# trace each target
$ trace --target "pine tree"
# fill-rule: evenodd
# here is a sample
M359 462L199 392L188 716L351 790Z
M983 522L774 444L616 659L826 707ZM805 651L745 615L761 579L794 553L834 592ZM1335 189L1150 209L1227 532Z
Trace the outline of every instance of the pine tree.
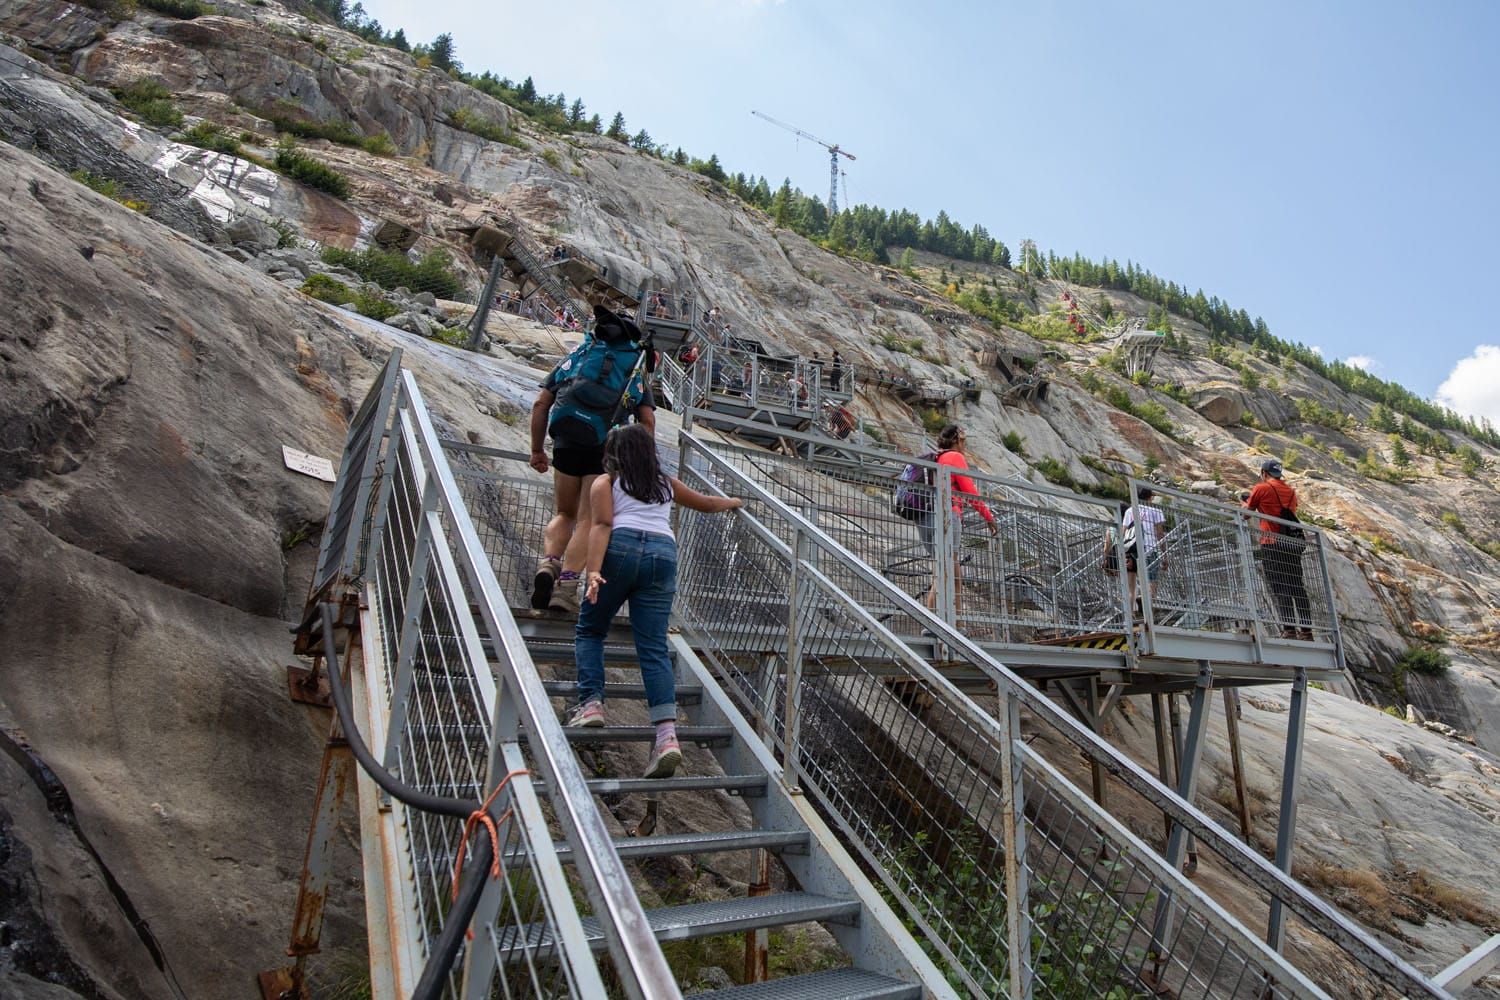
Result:
M632 138L630 143L634 149L645 151L653 148L653 141L648 133L644 129L640 129Z
M1403 439L1398 434L1392 434L1388 437L1392 447L1392 459L1395 466L1403 468L1409 466L1411 460L1410 455L1405 446Z
M620 142L627 142L629 137L626 128L626 122L622 112L617 111L611 122L610 127L604 132L605 136Z
M589 118L588 127L591 132L596 135L602 134L603 130L602 122L599 115L596 113Z
M581 99L575 99L570 108L568 114L568 121L571 126L576 127L580 126L584 121L584 115L585 107Z
M1012 260L1010 252L1007 246L1002 242L997 240L991 253L990 261L993 265L1009 269L1012 264Z
M787 177L772 198L770 209L773 221L778 227L788 227L792 221L793 203L793 194L789 179Z
M906 247L903 251L899 259L899 268L905 273L909 275L915 275L915 258L914 253L911 247Z
M454 58L455 52L454 42L451 33L445 32L436 37L426 52L432 66L445 72L461 69L461 64Z
M402 28L398 28L389 37L388 44L400 51L405 52L410 52L411 48L410 44Z
M519 101L528 105L532 105L536 103L538 96L532 77L528 75L517 89L516 96Z
M671 161L678 166L686 166L688 162L688 157L684 150L679 145L672 154Z

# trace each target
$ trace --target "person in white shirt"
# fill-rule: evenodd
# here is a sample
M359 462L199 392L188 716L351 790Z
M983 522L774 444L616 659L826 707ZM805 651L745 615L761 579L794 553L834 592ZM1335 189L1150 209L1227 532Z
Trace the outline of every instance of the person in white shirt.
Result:
M1144 561L1145 573L1152 598L1155 599L1155 584L1161 568L1163 551L1162 543L1166 530L1164 513L1150 502L1155 496L1154 491L1143 487L1138 493L1139 528L1136 523L1137 506L1127 506L1122 519L1122 537L1124 541L1126 570L1128 575L1128 592L1136 597L1137 612L1142 608L1136 587L1140 561Z

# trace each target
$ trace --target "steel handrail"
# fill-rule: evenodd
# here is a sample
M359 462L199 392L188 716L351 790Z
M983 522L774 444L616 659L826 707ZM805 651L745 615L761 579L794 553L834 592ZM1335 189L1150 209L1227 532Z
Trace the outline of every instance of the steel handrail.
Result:
M422 396L410 371L402 371L402 389L417 427L417 436L423 459L437 483L456 535L452 540L459 563L492 640L504 689L512 698L513 717L500 723L524 726L530 736L529 747L547 785L558 823L570 848L596 922L604 936L623 988L631 998L679 998L681 994L575 757L558 720L465 505ZM571 898L550 902L570 909L576 905Z
M1283 901L1287 909L1379 978L1412 996L1452 1000L1446 993L1343 914L1253 850L1120 751L1072 717L962 633L839 544L836 540L684 430L681 434L682 445L788 522L815 547L832 557L880 595L986 673L1003 694L1046 721L1108 771L1215 852L1257 888ZM1001 738L1002 726L880 622L865 613L865 627L876 635L926 682L942 688L967 715ZM815 566L807 565L807 572L822 574Z

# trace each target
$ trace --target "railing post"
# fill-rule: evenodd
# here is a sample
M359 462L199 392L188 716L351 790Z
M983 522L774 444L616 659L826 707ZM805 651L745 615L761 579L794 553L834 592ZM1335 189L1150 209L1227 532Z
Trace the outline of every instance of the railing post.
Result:
M940 464L936 470L932 513L934 520L936 547L933 572L937 581L937 613L945 622L956 627L960 587L957 577L957 550L960 539L954 537L953 490L951 475L947 467Z
M1341 670L1345 669L1345 663L1341 629L1335 605L1333 587L1324 545L1325 536L1320 531L1313 535L1316 539L1316 551L1324 587L1324 594L1328 610L1330 634L1329 639L1333 645L1338 665ZM1311 606L1308 613L1311 615Z
M801 567L810 550L809 541L799 527L794 536L791 557L792 561L788 597L788 624L786 666L786 687L783 712L785 750L784 755L784 782L790 790L800 789L799 705L800 685L802 674L802 653L804 622L807 611L805 590L812 591L801 575Z
M1033 988L1030 950L1029 880L1027 876L1022 754L1016 753L1016 743L1020 735L1019 704L1013 691L1004 692L999 721L1002 729L1001 755L1002 783L1005 805L1002 818L1005 853L1004 866L1007 919L1007 949L1010 996L1019 1000L1030 1000Z
M1192 693L1188 728L1182 752L1178 759L1177 790L1179 797L1191 803L1195 800L1199 769L1211 705L1213 677L1211 663L1199 660L1199 673ZM1165 964L1172 931L1172 894L1165 890L1159 899L1153 926L1151 950L1159 969ZM1175 872L1181 870L1190 835L1182 825L1173 822L1164 859Z
M1298 666L1292 687L1281 789L1275 863L1282 872L1290 875L1298 806L1298 795L1307 710L1307 669ZM1267 944L1279 953L1282 948L1285 929L1285 916L1282 902L1279 897L1273 897L1270 906L1267 935Z
M1261 624L1256 594L1254 557L1257 541L1251 533L1249 515L1239 512L1236 516L1236 549L1241 570L1245 609L1247 613L1255 662L1263 662L1263 641L1265 637Z

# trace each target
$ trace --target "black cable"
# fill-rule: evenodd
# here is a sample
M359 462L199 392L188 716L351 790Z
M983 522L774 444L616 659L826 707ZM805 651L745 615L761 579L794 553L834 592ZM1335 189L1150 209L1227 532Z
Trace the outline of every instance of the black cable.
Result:
M445 919L443 930L430 947L430 956L414 989L410 1000L435 1000L441 996L447 985L447 979L459 951L466 939L468 929L485 886L494 857L492 843L488 837L480 836L472 856L473 865Z
M327 663L330 692L343 734L362 769L384 790L407 806L426 812L467 818L482 807L480 802L433 795L405 785L376 760L357 729L352 709L337 659L332 606L325 603L320 610L323 638L323 650Z
M480 802L432 795L409 787L396 778L373 757L358 730L337 658L332 604L324 603L320 608L324 655L327 662L330 693L343 735L361 768L384 790L407 806L422 811L466 819L487 807ZM429 958L411 1000L431 1000L441 996L448 975L462 946L494 860L494 848L489 838L481 835L473 852L471 869L445 919L443 931L429 949Z

